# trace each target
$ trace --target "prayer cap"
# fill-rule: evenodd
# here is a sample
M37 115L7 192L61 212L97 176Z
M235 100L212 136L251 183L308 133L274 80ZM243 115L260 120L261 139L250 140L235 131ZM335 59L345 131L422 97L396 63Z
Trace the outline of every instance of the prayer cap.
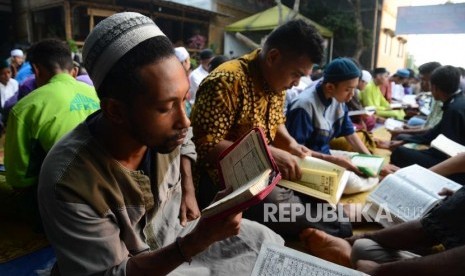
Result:
M396 75L402 78L409 78L410 74L410 72L406 69L399 69L396 71Z
M13 57L17 56L22 57L24 56L23 51L20 49L15 49L11 51L10 54Z
M358 78L361 76L361 72L354 62L347 58L337 58L332 61L325 67L323 76L325 82L339 82L356 78Z
M115 14L101 21L92 31L86 39L83 49L83 55L84 65L96 88L98 89L108 73L117 62L121 58L128 52L145 40L158 36L165 36L164 34L153 21L153 20L141 14L133 12L124 12Z
M368 71L364 70L362 70L362 74L361 79L365 82L367 83L371 81L372 80L372 76Z
M184 62L188 57L189 59L189 54L185 47L176 47L174 50L176 56L180 62Z

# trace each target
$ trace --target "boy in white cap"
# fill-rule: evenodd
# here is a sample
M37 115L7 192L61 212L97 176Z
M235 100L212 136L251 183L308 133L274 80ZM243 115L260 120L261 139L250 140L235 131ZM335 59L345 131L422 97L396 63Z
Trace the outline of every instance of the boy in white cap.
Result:
M18 82L20 86L26 79L34 74L34 73L31 66L29 62L24 60L24 54L22 50L18 49L15 49L11 51L11 62L10 66L13 74L13 78L15 78Z
M20 49L15 49L10 51L10 66L13 78L15 77L19 69L22 65L24 61L24 55L22 50Z
M187 72L189 72L191 65L190 60L190 56L188 52L185 47L177 47L173 50L175 50L175 54L178 59L181 63L186 71Z
M185 115L184 104L189 86L185 71L176 57L171 43L150 18L137 13L127 12L116 14L100 22L86 39L83 50L84 65L93 81L101 102L101 110L91 115L56 145L47 156L42 167L39 188L39 205L46 233L57 255L57 262L51 275L146 275L151 274L164 275L173 271L179 275L243 275L250 274L261 244L265 240L282 244L283 240L267 228L241 219L241 212L216 221L201 219L183 229L178 218L180 206L185 203L184 195L194 188L182 186L180 168L180 146L185 141L190 121ZM235 235L234 239L225 239Z

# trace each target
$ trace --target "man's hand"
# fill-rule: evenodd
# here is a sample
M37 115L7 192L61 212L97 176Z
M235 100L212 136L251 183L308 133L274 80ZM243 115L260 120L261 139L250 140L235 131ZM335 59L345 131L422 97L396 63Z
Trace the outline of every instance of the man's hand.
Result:
M391 139L394 139L396 136L405 132L403 128L396 128L392 130L387 129L389 130L387 131L389 131L391 135Z
M229 216L219 220L213 219L205 219L201 218L198 225L194 231L197 241L202 242L209 245L217 241L220 241L225 239L239 234L240 227L240 223L242 218L242 212L230 215Z
M179 216L181 226L185 227L187 223L188 222L196 219L201 216L200 215L200 211L196 200L195 193L194 191L185 192L184 190L183 190Z
M444 187L445 188L440 189L442 190L438 192L438 195L448 197L453 195L454 193L455 192L449 189Z
M182 248L183 256L185 259L189 259L208 248L211 244L239 234L242 216L242 212L238 212L222 219L217 220L200 218L200 219L194 230L184 237L181 244Z
M181 155L181 161L180 165L181 173L181 178L182 198L179 213L179 217L181 226L186 226L187 222L194 220L200 217L200 211L196 199L195 194L195 190L191 170L191 162L189 158Z
M351 160L345 157L341 156L331 156L333 157L331 161L331 162L336 164L349 170L354 172L359 175L360 175L364 174L351 162Z
M392 164L387 164L385 165L384 165L380 172L380 176L383 177L387 176L387 175L395 172L400 169L400 168Z
M290 153L275 147L270 147L271 153L282 175L283 179L292 180L299 180L301 177L301 172L300 168L298 164L298 157Z
M391 147L389 147L391 151L395 150L398 147L403 145L404 144L406 143L404 141L400 141L394 140L395 141L391 141L390 146Z
M311 156L312 151L305 146L303 145L301 145L296 142L292 144L291 144L288 150L289 153L296 156L300 158L305 158L305 156Z

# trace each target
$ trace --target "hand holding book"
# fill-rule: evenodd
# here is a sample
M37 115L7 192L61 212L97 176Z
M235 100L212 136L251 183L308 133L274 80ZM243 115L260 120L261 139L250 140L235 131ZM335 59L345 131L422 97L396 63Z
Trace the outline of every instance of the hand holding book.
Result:
M265 141L264 134L259 128L255 128L238 140L221 154L218 163L220 178L226 190L231 192L222 198L215 201L202 211L202 217L212 217L219 218L242 211L259 202L268 195L279 180L281 176Z

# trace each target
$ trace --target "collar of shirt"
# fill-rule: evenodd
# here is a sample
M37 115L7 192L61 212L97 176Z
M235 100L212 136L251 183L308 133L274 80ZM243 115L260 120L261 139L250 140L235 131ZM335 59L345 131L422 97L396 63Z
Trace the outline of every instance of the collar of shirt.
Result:
M321 80L316 86L316 91L319 98L324 106L327 107L331 105L333 99L332 98L326 99L326 97L325 97L322 85L323 83Z
M455 98L459 97L457 96L462 96L463 94L461 90L459 88L459 90L453 93L450 98L446 100L443 104L442 109L443 111L446 110L451 103L454 102Z

